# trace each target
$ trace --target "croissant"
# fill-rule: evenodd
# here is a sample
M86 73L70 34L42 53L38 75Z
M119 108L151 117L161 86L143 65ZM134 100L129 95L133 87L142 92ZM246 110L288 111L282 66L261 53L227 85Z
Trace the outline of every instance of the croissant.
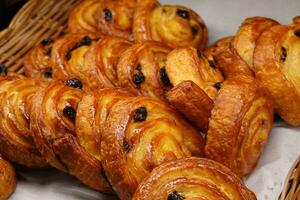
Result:
M206 26L202 18L196 13L190 9L182 6L178 6L160 5L158 1L154 0L139 0L136 7L134 15L133 30L134 39L139 42L151 40L159 41L168 45L172 47L182 47L191 46L202 49L205 47L208 39L208 31Z
M223 82L220 90L214 103L209 123L206 139L205 154L207 158L217 161L228 167L239 176L244 176L249 174L254 168L262 152L264 147L268 140L269 135L271 131L273 119L273 108L272 103L252 77L240 75L234 78L229 79Z
M75 7L71 12L68 19L68 28L70 33L83 33L94 32L116 36L121 37L132 40L133 39L132 32L133 17L134 9L136 5L136 0L84 0Z
M171 86L169 79L166 73L166 59L168 54L171 50L170 48L157 42L145 42L145 43L133 45L133 46L125 51L121 56L119 62L117 66L117 73L119 84L122 88L123 87L127 88L134 93L140 95L148 96L164 100L164 94Z
M257 41L254 53L253 61L255 74L257 78L274 101L275 109L284 120L289 124L295 126L300 126L300 73L299 69L300 59L300 27L299 23L294 25L281 25L273 26L262 33Z
M249 190L237 176L224 166L216 162L207 159L195 158L184 158L160 166L154 169L148 178L141 183L134 195L133 200L149 200L147 199L164 200L166 199L171 200L195 199L224 200L256 200L254 193Z
M272 19L263 17L250 17L252 18L247 18L241 25L234 39L233 45L237 52L240 57L248 64L251 69L253 69L253 56L254 50L256 46L256 43L259 37L263 32L271 27L279 24L278 22Z
M49 37L41 41L41 43L36 46L29 51L24 60L24 72L25 76L29 77L40 78L51 78L52 76L52 68L51 59L52 47L55 40L54 39Z
M0 153L8 159L18 164L24 165L28 167L38 168L47 166L46 161L42 157L34 144L30 129L29 116L30 118L30 110L32 98L39 88L43 86L45 82L32 79L26 79L19 75L12 75L8 76L0 76L0 105L1 103L0 117L1 121L0 126Z
M0 154L0 156L0 195L0 199L3 200L8 199L15 189L16 185L16 175L14 169L11 164L2 158Z
M203 156L203 151L204 141L201 135L187 123L176 113L162 102L146 97L135 97L121 100L112 107L107 119L102 135L101 148L102 163L109 181L121 200L131 199L139 183L157 166L183 157L198 156Z

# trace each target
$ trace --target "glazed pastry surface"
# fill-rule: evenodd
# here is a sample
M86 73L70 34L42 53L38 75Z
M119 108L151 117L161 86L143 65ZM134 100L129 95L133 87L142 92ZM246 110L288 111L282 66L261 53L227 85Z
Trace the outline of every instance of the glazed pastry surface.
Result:
M2 158L1 154L0 156L0 194L0 198L1 200L5 200L8 199L15 189L16 185L16 176L15 171L13 167L9 162Z

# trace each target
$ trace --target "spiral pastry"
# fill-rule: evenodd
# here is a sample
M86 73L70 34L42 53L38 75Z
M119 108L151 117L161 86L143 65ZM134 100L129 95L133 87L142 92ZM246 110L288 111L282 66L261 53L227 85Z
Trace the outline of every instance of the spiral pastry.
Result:
M196 199L223 200L256 200L254 193L249 190L237 176L224 166L211 160L193 157L191 158L184 158L160 166L153 170L149 177L140 184L132 200L144 200L148 199L163 200L167 199L170 200Z
M94 45L90 47L86 54L84 58L84 62L85 70L81 72L85 77L87 83L90 88L94 91L100 88L109 87L113 87L118 86L117 69L117 65L120 57L122 53L133 44L127 40L121 38L108 36L104 36Z
M14 169L11 164L2 158L0 154L0 186L1 184L0 191L0 198L1 200L5 200L8 199L15 189L16 185L16 175Z
M198 156L202 156L203 146L204 142L202 136L176 113L160 101L145 97L133 97L125 100L121 100L112 107L107 119L102 135L101 148L102 163L109 181L121 200L131 199L139 183L157 166L163 163L169 162L183 157Z
M216 99L214 107L211 115L206 139L205 154L207 158L217 161L228 167L239 176L244 176L249 174L254 168L259 158L268 139L272 127L273 117L273 109L272 104L268 97L262 91L252 77L241 75L224 81Z
M278 22L272 19L263 17L250 17L252 18L247 18L241 25L236 35L234 40L233 45L237 52L240 57L248 64L251 69L253 69L253 55L256 44L257 41L262 32L270 28L271 27L279 24Z
M170 89L171 85L168 77L166 73L166 60L167 56L171 49L157 42L146 42L141 44L137 44L126 50L121 56L117 67L117 71L118 79L120 87L127 88L131 91L136 94L153 97L160 99L164 99L164 94L166 90Z
M295 25L286 26L282 25L274 26L262 33L258 40L254 53L254 70L257 78L262 84L264 88L272 98L275 104L275 109L284 120L289 124L295 126L300 126L300 73L299 69L300 61L300 24Z
M71 12L69 16L68 27L70 33L83 33L94 32L116 36L117 36L132 40L133 39L132 32L134 9L136 5L136 0L112 0L84 0L74 8Z
M202 49L205 47L208 39L208 31L206 26L204 22L200 16L192 10L182 6L177 6L161 5L155 0L139 0L137 6L135 10L133 28L134 39L139 42L150 40L159 41L164 43L172 47L184 47L191 46Z
M25 79L19 75L12 75L10 76L0 77L0 105L1 103L0 117L1 121L0 126L0 151L3 156L16 163L27 166L27 167L38 168L47 166L46 161L42 158L33 141L30 129L30 125L29 121L30 117L30 110L32 98L37 91L45 83L34 79Z
M47 38L43 40L42 39L41 43L36 46L37 47L32 48L26 56L24 60L24 73L27 77L42 78L51 78L52 76L52 68L51 59L52 47L55 40L52 38Z

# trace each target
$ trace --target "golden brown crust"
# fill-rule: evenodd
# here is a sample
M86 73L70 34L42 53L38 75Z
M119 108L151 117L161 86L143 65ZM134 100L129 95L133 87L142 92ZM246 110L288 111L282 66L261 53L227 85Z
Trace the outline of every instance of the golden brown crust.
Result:
M51 59L52 47L55 40L52 38L47 38L43 40L42 40L40 44L30 50L27 54L24 60L24 73L27 77L42 78L51 78L52 76L52 68Z
M275 109L279 114L288 124L296 126L300 125L300 79L299 77L300 73L299 69L300 61L300 25L293 25L289 26L280 25L274 26L262 33L257 43L254 54L254 70L257 78L272 98L275 104Z
M237 176L224 166L216 162L207 159L195 158L185 158L162 165L153 170L149 177L142 182L138 188L132 200L149 200L147 199L164 200L166 199L171 200L187 199L212 200L256 200L254 193L249 190Z
M205 152L207 158L218 161L228 167L239 176L248 175L254 168L261 153L268 140L268 137L272 127L273 117L273 109L271 101L269 100L256 83L252 77L241 75L225 81L222 86L215 101L215 105L210 118L206 141Z
M248 64L251 69L253 68L253 55L257 40L263 31L267 30L271 27L279 24L278 22L272 19L263 17L257 17L252 17L248 18L243 22L239 28L234 40L233 45L237 52L240 57Z
M179 48L174 50L168 55L167 60L166 71L171 82L173 86L175 86L184 81L188 80L192 81L197 85L203 90L204 90L211 99L214 99L218 91L218 87L213 87L223 81L223 77L219 69L218 64L212 56L206 57L206 55L192 47L187 47L185 48Z
M132 32L133 14L136 3L136 0L122 0L118 1L104 0L84 0L74 8L69 17L68 26L70 33L79 33L96 32L116 36L121 37L132 40Z
M171 85L169 84L168 79L165 75L166 58L171 49L157 42L149 42L151 41L141 44L137 44L126 50L121 56L119 62L117 66L117 72L119 84L122 88L127 88L131 91L136 94L153 97L160 99L164 99L164 92L169 89Z
M166 97L170 104L174 107L180 112L185 115L188 120L189 120L198 128L203 132L206 132L208 126L208 122L210 115L211 110L213 107L213 102L201 88L191 81L184 81L177 85L169 91L166 95Z
M30 117L30 108L34 93L46 83L33 79L25 79L19 76L7 76L5 77L1 77L0 82L0 100L1 108L0 117L1 121L0 126L0 151L5 157L14 162L29 167L38 168L47 166L46 161L42 158L35 145L31 134L29 121Z
M8 199L15 189L16 185L16 175L14 169L11 164L2 158L0 154L0 193L0 198L1 200L5 200Z
M300 16L297 16L293 18L293 23L296 24L300 24Z
M203 148L203 140L200 134L194 129L171 109L161 102L145 97L134 97L119 101L113 106L109 115L102 134L101 149L102 162L108 179L121 200L131 199L139 183L157 166L163 163L175 160L184 157L188 157L192 155L201 156Z
M203 49L206 45L208 38L208 33L207 28L202 18L196 13L192 10L182 6L177 6L161 5L155 0L140 0L137 5L134 16L134 20L133 29L134 39L139 42L151 40L159 41L164 43L172 47L182 47L191 46Z

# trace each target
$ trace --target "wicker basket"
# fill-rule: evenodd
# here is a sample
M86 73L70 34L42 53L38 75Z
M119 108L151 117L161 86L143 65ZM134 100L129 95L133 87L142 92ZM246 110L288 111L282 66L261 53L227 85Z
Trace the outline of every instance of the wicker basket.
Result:
M30 49L41 41L41 40L50 36L57 36L62 34L66 30L68 15L69 11L78 3L78 0L29 0L27 4L19 11L13 19L8 28L0 32L0 64L3 64L11 71L22 73L23 69L22 70L23 58ZM300 200L300 157L299 157L289 172L285 183L284 188L279 200Z

